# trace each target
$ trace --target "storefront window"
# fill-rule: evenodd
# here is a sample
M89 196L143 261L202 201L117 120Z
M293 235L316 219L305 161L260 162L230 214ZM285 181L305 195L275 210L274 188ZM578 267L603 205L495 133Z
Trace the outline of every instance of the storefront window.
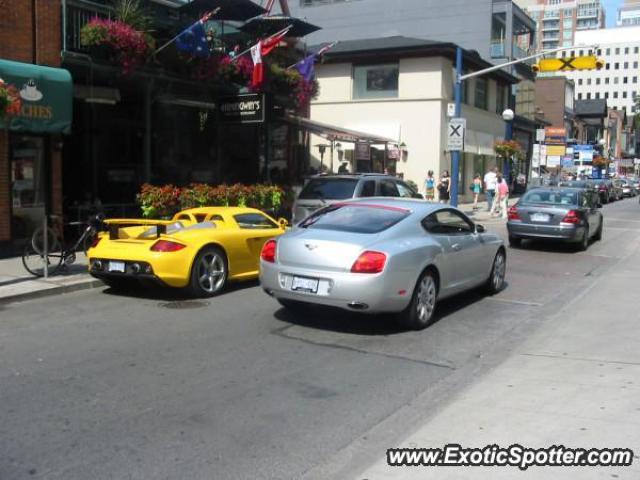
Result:
M40 137L10 135L10 170L12 210L12 235L14 239L23 239L28 237L37 226L41 225L44 217L47 190L46 185L45 157L44 140Z

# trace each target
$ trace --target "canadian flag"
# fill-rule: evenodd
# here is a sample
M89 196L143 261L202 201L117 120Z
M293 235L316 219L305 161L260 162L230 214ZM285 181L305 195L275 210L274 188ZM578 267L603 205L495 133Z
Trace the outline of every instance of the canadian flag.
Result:
M285 29L285 30L275 35L264 40L260 40L257 44L251 47L251 54L254 65L251 86L253 90L261 86L264 80L264 66L262 61L262 57L268 55L273 49L277 47L280 42L286 35L289 29Z

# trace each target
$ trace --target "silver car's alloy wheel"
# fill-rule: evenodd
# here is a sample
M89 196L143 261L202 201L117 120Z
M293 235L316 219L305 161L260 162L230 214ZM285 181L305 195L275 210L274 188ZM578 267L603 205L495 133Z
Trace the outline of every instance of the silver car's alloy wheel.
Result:
M426 324L428 323L432 316L435 308L436 298L436 287L434 279L431 275L425 275L422 279L419 285L417 293L416 312L421 323Z
M492 279L492 284L493 288L496 292L500 290L503 284L505 276L506 270L506 265L505 256L502 252L498 252L494 260Z
M218 254L214 252L207 252L206 254L201 256L197 268L198 283L204 292L211 294L218 292L224 285L226 278L226 268L224 259Z

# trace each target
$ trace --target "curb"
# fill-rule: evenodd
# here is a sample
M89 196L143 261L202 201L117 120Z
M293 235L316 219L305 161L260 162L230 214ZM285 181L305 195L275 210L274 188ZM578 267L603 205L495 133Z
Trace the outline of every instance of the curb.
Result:
M62 285L50 288L44 289L2 297L0 299L0 305L4 305L17 302L28 300L41 298L55 295L69 293L82 290L101 287L106 285L100 280L91 278L85 281L67 285Z

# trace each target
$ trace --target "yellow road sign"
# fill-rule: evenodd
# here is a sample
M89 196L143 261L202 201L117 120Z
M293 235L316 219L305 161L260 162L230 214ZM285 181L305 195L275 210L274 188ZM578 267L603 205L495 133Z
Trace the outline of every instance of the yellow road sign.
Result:
M560 58L542 59L531 67L536 72L571 71L578 70L601 69L604 65L604 61L594 56L582 56L578 57L570 57Z

